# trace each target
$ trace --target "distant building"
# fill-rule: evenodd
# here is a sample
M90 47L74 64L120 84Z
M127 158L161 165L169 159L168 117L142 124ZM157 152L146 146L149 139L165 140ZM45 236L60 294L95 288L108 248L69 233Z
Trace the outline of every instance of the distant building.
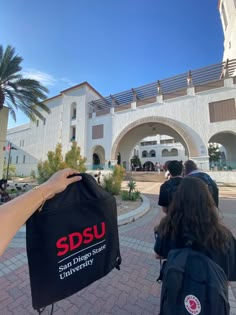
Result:
M228 59L232 59L236 57L236 0L219 0L218 5L224 36L224 48L223 61L227 60Z
M134 151L134 155L137 155L141 161L142 167L151 170L155 169L155 165L159 164L164 165L166 161L171 160L180 160L184 161L188 159L188 157L185 152L184 146L180 143L175 141L175 139L169 136L163 135L158 135L154 137L148 137L144 139L135 147Z

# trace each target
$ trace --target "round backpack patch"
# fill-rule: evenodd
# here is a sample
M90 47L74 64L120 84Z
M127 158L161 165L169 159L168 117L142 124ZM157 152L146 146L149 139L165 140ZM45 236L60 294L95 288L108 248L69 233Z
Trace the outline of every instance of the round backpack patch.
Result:
M189 314L196 315L200 314L201 310L201 306L200 302L196 296L192 295L187 295L184 300L184 304L186 309L189 313Z

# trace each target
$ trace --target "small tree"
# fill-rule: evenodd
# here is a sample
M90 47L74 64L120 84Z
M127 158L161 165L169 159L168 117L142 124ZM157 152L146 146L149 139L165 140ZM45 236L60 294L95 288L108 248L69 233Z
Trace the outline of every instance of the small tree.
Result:
M61 169L66 168L66 165L64 161L63 162L62 150L62 146L61 144L57 144L55 151L49 151L47 155L47 160L45 161L40 161L38 164L38 174L39 174L38 178L38 182L41 183L45 182L47 180L57 171Z
M16 166L15 166L11 164L9 164L8 173L8 179L12 178L11 177L16 175ZM3 178L6 178L7 174L7 164L4 159L3 174Z
M209 143L208 148L209 159L210 163L214 162L218 162L221 158L221 153L218 145L214 145L213 143Z
M42 161L38 163L38 182L41 183L45 182L48 179L56 172L59 170L69 167L77 170L80 172L85 172L86 168L85 165L86 159L81 157L80 152L80 148L78 147L76 142L72 142L71 150L67 152L65 156L65 160L63 159L62 150L62 146L61 144L57 144L55 151L49 151L47 155L47 159L46 161Z
M114 168L114 169L113 173L105 177L102 185L104 189L114 195L118 195L120 193L121 189L121 185L125 174L125 170L122 166L118 165L117 164Z
M136 182L134 180L130 180L128 183L128 185L127 185L129 189L129 197L130 197L132 192L135 190L136 186Z
M131 160L131 165L132 163L134 167L140 167L141 166L141 162L138 156L136 155L134 155Z
M71 150L66 153L65 158L65 163L70 167L79 171L80 172L85 172L86 170L85 161L86 163L86 158L82 157L81 156L81 151L80 147L77 146L77 142L73 142L71 148Z

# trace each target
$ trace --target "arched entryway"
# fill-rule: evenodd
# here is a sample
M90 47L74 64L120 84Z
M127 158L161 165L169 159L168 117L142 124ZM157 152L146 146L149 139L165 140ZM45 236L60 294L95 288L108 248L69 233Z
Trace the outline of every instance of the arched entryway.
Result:
M95 168L100 166L100 160L99 156L95 153L93 155L93 165Z
M158 134L162 135L166 135L172 137L176 142L181 144L184 148L186 157L194 159L196 161L200 160L202 169L209 169L209 163L207 147L206 145L200 137L193 129L186 125L178 121L163 117L145 117L129 124L118 134L112 146L111 155L112 159L116 156L118 151L119 151L122 157L121 161L121 165L126 165L131 160L132 156L132 150L139 141L146 137L150 136L150 137ZM130 165L127 165L126 169L130 169Z
M146 171L154 171L155 169L154 164L150 161L148 161L144 163L143 166L143 170Z
M219 159L214 160L214 159L210 161L210 168L212 169L225 170L229 170L236 169L236 133L235 133L231 131L223 131L212 136L209 140L209 148L217 148L219 151L219 156L218 154Z
M99 169L104 169L105 165L105 151L103 147L99 145L95 147L94 147L92 155L92 169L96 169L101 168Z

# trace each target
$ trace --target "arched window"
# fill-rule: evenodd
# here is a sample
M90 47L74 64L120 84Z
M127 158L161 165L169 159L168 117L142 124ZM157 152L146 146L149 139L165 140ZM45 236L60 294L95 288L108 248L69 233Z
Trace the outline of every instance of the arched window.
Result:
M163 156L161 157L165 157L169 156L169 151L167 149L163 149L161 155Z
M155 150L151 150L149 153L150 157L155 157L156 155L156 154Z
M148 154L147 151L143 151L142 154L143 159L144 158L147 157Z
M173 156L178 156L178 150L176 148L172 148L174 149L171 149L170 155Z
M73 102L71 105L71 119L76 119L77 114L76 111L76 102Z

